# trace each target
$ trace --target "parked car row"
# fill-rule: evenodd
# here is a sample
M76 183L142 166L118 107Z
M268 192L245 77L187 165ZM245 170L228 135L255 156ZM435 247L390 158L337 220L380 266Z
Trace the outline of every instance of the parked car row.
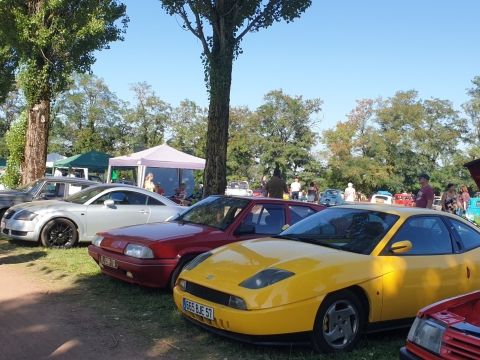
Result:
M456 215L406 206L384 206L380 204L344 204L328 207L313 203L248 196L211 196L188 208L181 207L160 195L133 186L118 184L103 184L89 187L62 200L43 200L11 206L4 214L0 227L2 234L12 239L37 241L46 246L70 248L80 241L90 242L88 253L106 276L130 283L149 287L172 288L175 305L186 319L207 330L227 337L258 344L309 342L317 351L334 352L352 349L363 334L384 329L409 326L419 312L400 356L407 359L426 358L478 359L480 326L478 295L419 310L437 301L480 289L480 231L475 225Z

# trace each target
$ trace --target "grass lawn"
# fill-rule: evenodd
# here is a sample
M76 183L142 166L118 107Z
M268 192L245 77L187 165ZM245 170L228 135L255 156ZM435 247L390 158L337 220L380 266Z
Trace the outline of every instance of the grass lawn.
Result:
M348 353L333 355L316 354L310 348L300 347L264 347L247 345L216 336L194 326L182 318L176 309L169 291L147 289L117 281L101 275L98 267L88 255L86 247L65 250L53 249L46 249L22 242L10 242L0 238L0 263L21 264L29 269L39 281L49 281L61 290L63 296L82 303L95 310L108 326L128 328L148 350L148 355L160 357L167 354L173 358L186 359L256 359L260 360L279 359L345 359L352 360L385 359L398 359L398 350L405 342L407 330L388 332L366 336L361 341L356 350Z

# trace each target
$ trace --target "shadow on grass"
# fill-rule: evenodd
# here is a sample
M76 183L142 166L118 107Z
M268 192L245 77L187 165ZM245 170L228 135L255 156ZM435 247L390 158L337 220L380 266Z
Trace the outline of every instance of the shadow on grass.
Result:
M408 330L397 330L363 336L356 348L351 352L335 354L317 354L309 346L259 346L242 343L212 334L184 319L176 309L171 292L166 290L146 288L126 283L100 274L86 276L76 280L75 287L81 292L83 300L87 300L90 306L95 308L96 312L109 322L122 323L142 338L149 356L162 358L201 359L246 359L311 360L338 359L347 360L390 359L397 358L399 348L404 344L406 336Z
M43 257L47 255L46 254L45 252L37 251L35 252L28 253L26 254L22 254L7 256L0 257L0 265L5 264L11 264L28 263Z

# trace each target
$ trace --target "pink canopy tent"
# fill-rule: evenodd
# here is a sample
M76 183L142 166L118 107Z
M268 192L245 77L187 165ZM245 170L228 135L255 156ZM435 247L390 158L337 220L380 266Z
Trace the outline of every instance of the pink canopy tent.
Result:
M146 167L169 168L203 170L205 166L205 159L200 158L184 153L165 144L161 145L128 155L121 156L109 159L108 177L110 182L111 166L126 167L138 167L138 178L139 182L138 186L143 187L143 182L145 175Z

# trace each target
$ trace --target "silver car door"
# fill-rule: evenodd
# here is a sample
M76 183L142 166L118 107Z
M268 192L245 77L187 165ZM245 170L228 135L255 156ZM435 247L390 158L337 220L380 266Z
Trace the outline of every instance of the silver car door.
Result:
M181 211L177 208L165 205L164 203L154 197L148 196L148 205L150 209L150 217L149 222L153 223L154 222L160 222L165 220L171 216L176 214Z
M87 234L89 237L94 236L96 232L124 226L147 223L150 216L150 210L147 205L147 196L143 194L132 191L120 190L116 190L108 193L98 199L87 207ZM114 204L111 206L106 206L104 203L105 200L113 200Z

